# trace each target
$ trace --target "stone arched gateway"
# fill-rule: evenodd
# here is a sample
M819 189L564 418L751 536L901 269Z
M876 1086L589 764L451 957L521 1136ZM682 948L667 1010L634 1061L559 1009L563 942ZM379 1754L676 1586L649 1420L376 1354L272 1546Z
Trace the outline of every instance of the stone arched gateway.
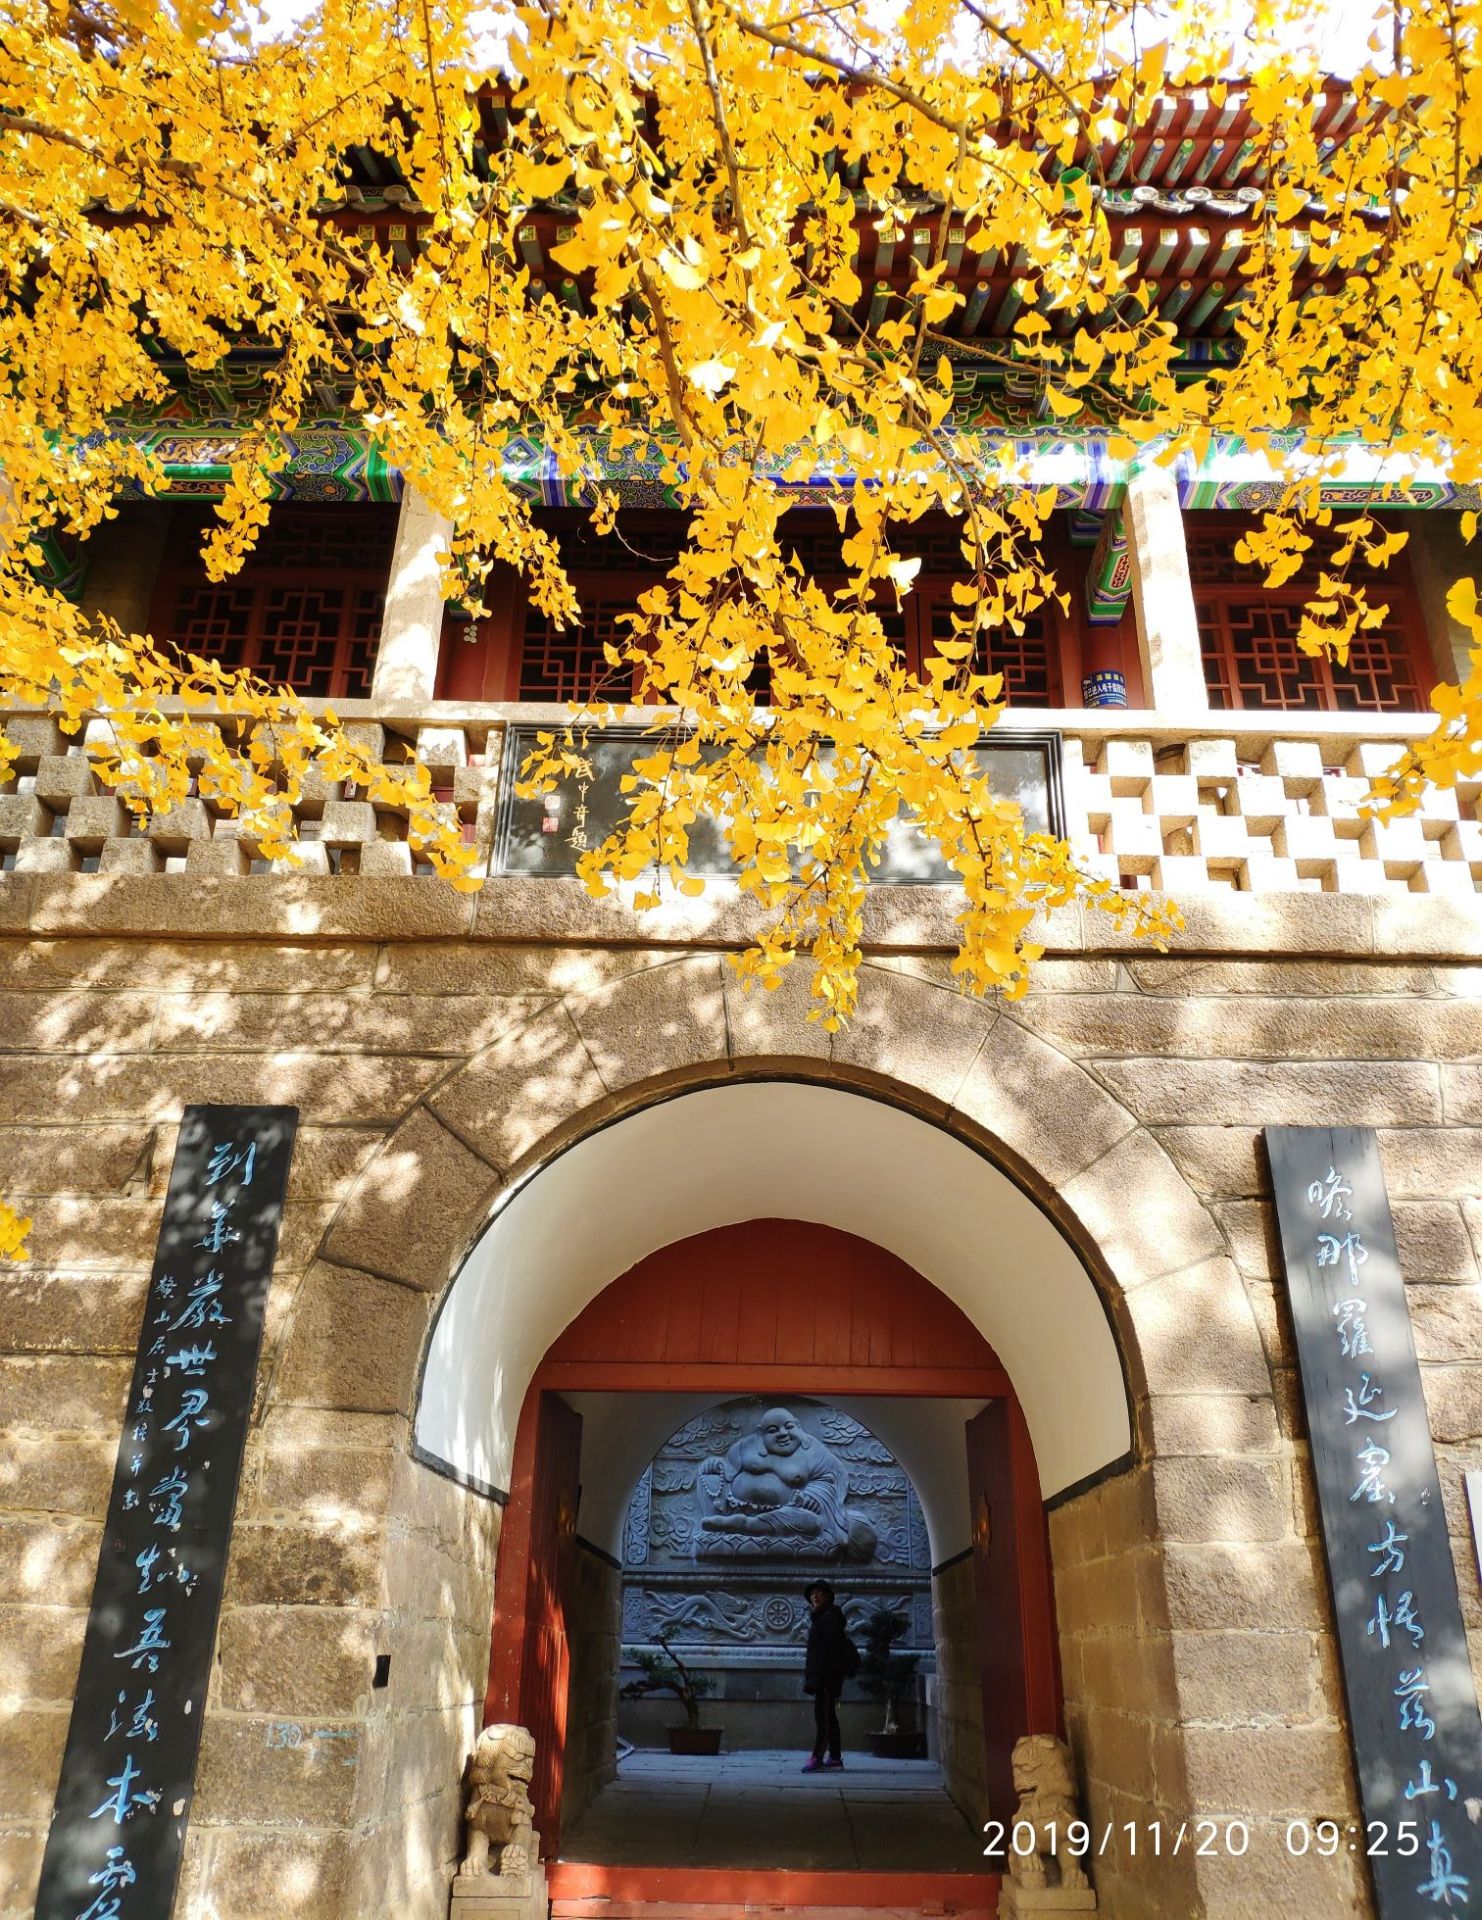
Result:
M596 1790L613 1776L620 1586L607 1514L686 1414L712 1429L733 1389L749 1397L752 1413L822 1396L835 1418L873 1422L920 1499L934 1626L924 1636L942 1652L938 1752L950 1793L977 1828L989 1809L1014 1806L1009 1756L1020 1735L1062 1730L1043 1503L1032 1443L1007 1373L969 1318L905 1263L868 1241L797 1219L751 1220L695 1234L651 1253L592 1299L548 1349L523 1398L498 1565L486 1720L531 1726L539 1742L532 1800L549 1855ZM745 1862L746 1899L785 1908L901 1905L966 1894L958 1873L878 1875L778 1872L762 1851ZM861 1553L812 1558L805 1549L733 1558L713 1534L709 1552L681 1552L692 1577L709 1572L735 1607L758 1560L793 1593L808 1573L830 1576L846 1595L890 1584L875 1566L873 1532ZM739 1863L718 1863L708 1872L665 1870L663 1835L643 1874L646 1898L675 1907L737 1900ZM553 1867L551 1893L589 1899L632 1894L636 1852L620 1869ZM789 1621L785 1637L796 1661L797 1622ZM692 1513L693 1490L677 1506Z
M858 1023L832 1041L803 1019L799 996L738 997L715 957L660 963L553 1007L547 1002L423 1096L355 1185L293 1303L264 1392L267 1404L331 1407L395 1420L391 1496L378 1562L364 1567L356 1632L371 1632L391 1671L358 1732L378 1764L355 1769L353 1796L336 1804L346 1912L440 1913L456 1844L458 1781L482 1694L502 1485L471 1474L461 1486L419 1462L408 1429L434 1306L489 1222L538 1189L568 1149L682 1091L755 1081L820 1084L870 1094L933 1139L955 1141L1012 1179L1071 1247L1113 1330L1124 1378L1131 1456L1093 1485L1062 1485L1049 1522L1068 1725L1095 1819L1110 1832L1097 1872L1106 1911L1142 1915L1254 1911L1270 1858L1130 1855L1117 1826L1290 1806L1293 1768L1314 1811L1341 1811L1352 1803L1340 1737L1329 1727L1275 1729L1282 1697L1317 1682L1315 1634L1326 1618L1320 1576L1293 1510L1303 1486L1274 1446L1273 1387L1248 1299L1216 1223L1150 1133L1089 1074L1020 1026L910 970L877 973ZM1356 1897L1346 1861L1280 1865L1308 1877L1310 1911L1335 1911ZM514 1407L544 1348L531 1342L501 1351L485 1397ZM655 1166L650 1206L659 1245L668 1167ZM1270 1661L1303 1663L1274 1687Z

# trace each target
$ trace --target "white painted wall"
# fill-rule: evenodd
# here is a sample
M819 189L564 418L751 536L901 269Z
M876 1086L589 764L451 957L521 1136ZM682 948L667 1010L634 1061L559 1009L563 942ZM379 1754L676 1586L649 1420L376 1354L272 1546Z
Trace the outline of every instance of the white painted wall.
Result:
M554 1339L602 1288L659 1247L713 1227L765 1216L809 1220L868 1238L907 1262L964 1310L998 1353L1023 1404L1047 1497L1128 1451L1132 1439L1117 1348L1095 1287L1074 1251L1049 1219L992 1163L960 1140L899 1109L842 1089L769 1081L703 1089L642 1110L585 1139L532 1177L497 1212L449 1291L429 1346L414 1423L420 1447L460 1472L507 1487L516 1423L530 1377Z

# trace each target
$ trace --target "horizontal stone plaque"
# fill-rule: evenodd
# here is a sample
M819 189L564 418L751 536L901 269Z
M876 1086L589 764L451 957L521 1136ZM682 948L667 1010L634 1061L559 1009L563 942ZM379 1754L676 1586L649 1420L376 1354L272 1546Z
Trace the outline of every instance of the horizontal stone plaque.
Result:
M581 854L600 845L620 821L627 801L620 784L638 759L652 753L659 742L643 729L631 727L594 728L581 749L590 763L590 778L571 777L542 797L523 799L514 792L521 769L541 728L520 724L507 729L492 872L556 877L573 875ZM994 793L1021 806L1027 831L1064 835L1060 735L1055 731L1020 729L1004 725L971 749L990 779ZM909 818L895 823L872 877L874 884L951 884L955 878ZM723 835L714 821L700 819L691 829L690 872L707 877L725 877L735 871Z

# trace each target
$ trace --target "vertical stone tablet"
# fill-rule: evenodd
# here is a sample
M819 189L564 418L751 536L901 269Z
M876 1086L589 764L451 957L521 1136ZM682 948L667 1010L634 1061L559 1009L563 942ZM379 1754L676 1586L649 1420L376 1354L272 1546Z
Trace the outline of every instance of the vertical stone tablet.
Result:
M296 1108L198 1106L185 1109L139 1340L67 1742L35 1911L38 1920L164 1920L171 1910L188 1816L235 1501L297 1117Z
M1270 1127L1266 1137L1297 1344L1365 1828L1344 1843L1368 1858L1380 1920L1482 1909L1482 1735L1437 1469L1376 1137L1371 1128Z

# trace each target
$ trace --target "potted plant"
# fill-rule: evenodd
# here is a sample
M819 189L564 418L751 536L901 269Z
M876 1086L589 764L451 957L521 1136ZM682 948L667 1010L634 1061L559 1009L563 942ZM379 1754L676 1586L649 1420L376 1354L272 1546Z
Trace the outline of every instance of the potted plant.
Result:
M671 1754L714 1755L719 1752L723 1728L700 1726L700 1702L714 1692L714 1682L706 1676L692 1673L663 1636L659 1638L662 1654L651 1650L627 1649L640 1674L621 1688L622 1698L639 1699L655 1692L671 1692L677 1697L685 1713L685 1724L667 1729Z
M899 1710L912 1687L921 1658L917 1653L896 1652L897 1644L910 1629L906 1614L880 1607L866 1620L863 1633L864 1645L857 1677L861 1689L869 1696L884 1703L883 1727L867 1735L872 1753L878 1758L922 1758L924 1746L922 1733L914 1727L902 1729Z

